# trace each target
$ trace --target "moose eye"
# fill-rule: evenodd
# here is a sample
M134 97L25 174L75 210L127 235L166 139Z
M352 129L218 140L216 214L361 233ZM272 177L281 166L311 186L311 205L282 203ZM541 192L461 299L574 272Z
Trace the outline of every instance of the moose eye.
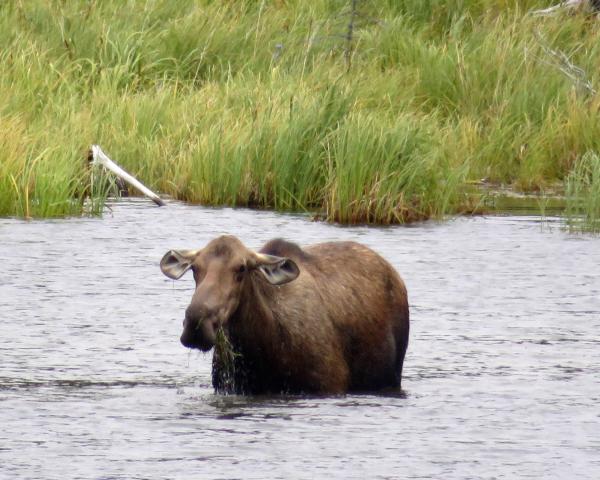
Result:
M241 282L244 277L244 273L246 272L246 267L245 265L241 265L236 269L237 279L238 282Z

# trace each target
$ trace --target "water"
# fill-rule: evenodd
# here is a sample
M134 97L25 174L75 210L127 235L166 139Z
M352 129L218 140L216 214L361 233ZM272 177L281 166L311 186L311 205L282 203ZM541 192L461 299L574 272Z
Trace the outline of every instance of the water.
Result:
M544 223L534 217L481 217L395 228L343 228L267 212L203 208L174 203L160 209L142 200L119 201L105 217L31 222L0 218L0 479L100 479L431 478L435 479L600 478L600 238L564 234L555 219ZM353 395L324 398L281 397L259 398L215 396L210 385L210 354L190 353L179 344L182 317L194 287L190 276L174 283L159 272L158 261L169 248L198 248L220 233L234 233L253 248L278 235L306 244L335 239L355 239L377 249L397 267L407 283L412 314L411 339L405 365L404 396Z

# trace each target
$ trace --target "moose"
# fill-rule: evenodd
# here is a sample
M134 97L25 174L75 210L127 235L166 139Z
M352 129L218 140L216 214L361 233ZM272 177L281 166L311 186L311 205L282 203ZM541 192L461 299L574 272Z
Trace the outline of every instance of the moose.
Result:
M400 276L388 262L368 247L354 242L328 242L305 247L280 239L270 240L258 252L248 249L236 236L219 236L200 250L169 250L160 261L161 271L170 279L180 279L188 270L192 270L196 286L190 303L185 312L181 342L186 347L208 352L215 345L212 364L212 382L216 392L243 394L339 394L350 391L360 392L400 388L402 369L409 338L409 312L406 288ZM232 351L215 348L222 338Z

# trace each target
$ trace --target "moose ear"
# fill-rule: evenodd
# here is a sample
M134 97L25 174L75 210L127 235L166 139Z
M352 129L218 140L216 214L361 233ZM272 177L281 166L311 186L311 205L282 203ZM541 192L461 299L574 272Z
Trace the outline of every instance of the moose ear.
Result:
M170 250L162 257L160 264L161 271L168 277L176 280L182 277L186 271L192 267L193 261L196 256L199 252L199 250Z
M295 280L301 272L295 262L288 258L263 254L256 254L256 268L268 282L274 285L281 285Z

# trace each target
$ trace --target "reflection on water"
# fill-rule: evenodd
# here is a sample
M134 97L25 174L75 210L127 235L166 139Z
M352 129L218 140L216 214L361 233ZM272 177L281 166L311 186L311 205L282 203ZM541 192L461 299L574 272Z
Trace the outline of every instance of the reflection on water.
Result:
M339 227L305 221L302 217L226 209L215 210L172 203L162 210L138 199L116 203L104 218L23 222L7 218L0 222L0 478L123 478L423 478L598 478L600 467L600 354L600 239L564 234L556 221L542 222L533 217L484 217L393 228ZM367 244L388 258L402 274L408 286L412 317L411 340L405 364L404 395L355 395L331 397L226 397L215 395L210 386L210 354L189 353L179 343L182 316L193 289L191 277L175 283L161 275L157 262L168 248L198 248L220 233L236 233L248 246L257 247L272 237L283 236L303 244L348 238Z

